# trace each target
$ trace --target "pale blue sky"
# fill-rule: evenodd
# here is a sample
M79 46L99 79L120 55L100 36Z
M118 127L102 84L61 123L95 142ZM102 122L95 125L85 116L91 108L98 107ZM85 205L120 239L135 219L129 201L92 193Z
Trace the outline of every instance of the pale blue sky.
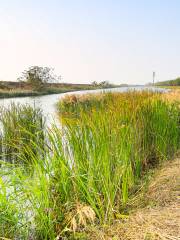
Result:
M68 0L0 0L0 80L16 80L22 71L32 65L49 66L54 67L56 73L63 76L63 81L68 82L77 82L82 83L107 80L114 83L146 83L152 80L152 72L157 71L157 80L164 80L174 78L180 75L180 0Z

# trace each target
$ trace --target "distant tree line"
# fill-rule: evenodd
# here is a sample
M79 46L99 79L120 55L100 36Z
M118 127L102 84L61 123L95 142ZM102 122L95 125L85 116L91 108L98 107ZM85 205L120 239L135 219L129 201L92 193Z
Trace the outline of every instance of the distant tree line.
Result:
M61 76L59 77L55 75L52 68L47 67L33 66L32 66L27 69L28 70L23 71L21 75L18 79L18 81L28 83L33 89L38 91L43 90L48 83L57 83L60 81L61 77ZM103 81L99 82L93 81L91 84L91 86L96 87L100 87L104 88L113 87L114 85L109 83L108 81Z
M180 86L180 77L177 78L173 80L169 80L160 82L158 82L154 85L161 86Z
M98 83L99 82L93 81L91 84L92 86L97 87L101 87L106 88L107 87L108 88L113 86L115 86L107 81L102 81Z
M59 83L61 78L61 76L59 76L59 77L55 75L53 69L49 67L33 66L32 66L27 69L28 70L23 71L21 75L18 79L19 82L21 82L29 84L29 86L31 86L33 90L40 91L45 89L48 84L53 83ZM103 81L99 82L93 81L91 84L92 87L99 88L105 88L114 87L117 85L112 84L107 81Z

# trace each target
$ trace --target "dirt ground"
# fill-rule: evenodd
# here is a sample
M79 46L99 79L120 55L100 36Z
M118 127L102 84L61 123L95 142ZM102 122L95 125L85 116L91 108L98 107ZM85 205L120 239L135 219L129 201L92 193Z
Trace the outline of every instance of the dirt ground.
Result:
M90 239L105 240L172 240L180 240L180 159L179 157L174 160L167 163L167 162L155 171L146 191L143 196L140 197L139 201L143 200L145 204L143 208L136 208L127 218L116 221L111 227L106 227L96 230L92 231Z

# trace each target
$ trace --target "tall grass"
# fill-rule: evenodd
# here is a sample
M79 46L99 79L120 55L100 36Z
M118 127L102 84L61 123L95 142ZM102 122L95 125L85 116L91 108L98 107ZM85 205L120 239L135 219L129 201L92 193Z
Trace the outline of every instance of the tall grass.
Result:
M32 156L32 143L42 149L43 154L33 154L33 161L29 161L32 171L26 172L20 160L15 164L2 161L0 173L0 198L3 204L0 210L1 217L0 226L0 237L23 239L59 239L63 236L69 237L72 232L81 231L89 223L109 223L125 208L137 182L149 168L173 156L180 146L180 130L179 126L180 112L178 105L163 100L160 94L145 92L130 92L119 94L106 94L81 97L75 96L74 100L65 99L57 105L58 111L61 115L61 129L54 125L46 132L46 143L42 147L40 138L28 139L23 144L28 146L26 153L20 158L25 159ZM32 132L31 121L26 121L26 132ZM37 117L34 123L37 127L32 135L34 136L39 128L39 121ZM20 115L24 111L19 107ZM4 137L2 133L2 141Z
M69 112L69 118L62 121L65 126L65 130L71 152L76 179L76 187L81 201L87 201L95 210L101 221L106 221L112 219L114 214L122 204L127 202L129 192L136 181L142 174L144 170L160 161L169 157L175 152L179 146L178 110L176 106L163 102L158 94L146 93L134 93L125 94L110 94L103 96L108 102L104 101L104 105L96 105L92 107L87 103L88 108L85 112L84 104L86 105L87 100L78 102L80 106L83 105L83 111L80 109L78 118L74 119L74 109L66 109L66 117Z
M1 107L0 119L1 137L1 155L4 160L12 162L17 163L17 161L23 162L32 160L32 157L38 154L43 151L44 140L44 136L45 122L42 112L39 108L34 108L28 105L18 105L12 104L7 108Z

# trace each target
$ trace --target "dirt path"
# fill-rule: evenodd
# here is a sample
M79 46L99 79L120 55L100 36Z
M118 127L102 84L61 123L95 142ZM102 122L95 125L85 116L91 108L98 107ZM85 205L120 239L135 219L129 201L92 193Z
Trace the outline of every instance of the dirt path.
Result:
M180 158L178 158L173 161L166 163L159 169L155 173L145 194L143 197L144 201L146 201L146 207L135 210L127 219L116 222L112 227L104 228L95 232L91 239L106 240L148 240L180 240Z

